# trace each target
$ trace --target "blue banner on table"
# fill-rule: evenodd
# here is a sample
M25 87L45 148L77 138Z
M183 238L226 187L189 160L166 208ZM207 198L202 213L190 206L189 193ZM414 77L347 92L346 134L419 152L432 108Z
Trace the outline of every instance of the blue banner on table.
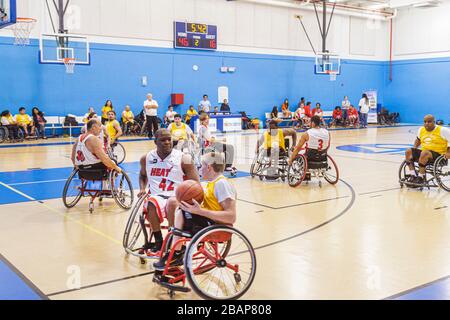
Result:
M217 115L209 114L210 118L208 128L211 133L218 131L221 132L237 132L242 131L242 115L238 114L224 115ZM198 115L191 117L190 125L191 129L197 134L200 124Z

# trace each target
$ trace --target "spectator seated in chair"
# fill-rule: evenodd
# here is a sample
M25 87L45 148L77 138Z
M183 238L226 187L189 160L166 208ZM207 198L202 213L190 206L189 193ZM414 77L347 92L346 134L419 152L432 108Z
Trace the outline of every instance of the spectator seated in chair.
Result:
M35 126L33 121L31 117L27 114L26 113L26 109L22 106L19 110L19 114L16 114L15 118L14 120L23 131L24 133L24 137L27 138L35 137Z
M47 121L44 116L44 113L40 111L37 107L34 107L32 110L33 123L35 124L38 135L39 136L43 139L47 139L46 135L45 134L45 125L47 122Z
M350 106L348 110L348 121L350 126L356 127L358 123L359 118L358 111L353 107L355 106L351 105Z
M285 118L291 118L292 114L292 113L289 109L289 102L287 97L282 105L282 117Z
M342 110L340 106L336 106L333 112L332 117L333 118L329 125L331 127L332 125L337 126L344 126L344 119Z
M127 105L126 104L125 109L122 113L122 117L123 133L126 134L130 133L131 129L135 122L134 117L134 115L129 105Z
M320 118L322 126L323 125L325 125L325 122L323 118L323 110L321 109L321 105L320 103L316 103L316 109L315 107L312 111L312 116L318 116Z
M19 137L18 133L19 127L17 123L14 119L12 115L9 110L6 110L1 113L1 125L7 128L9 133L9 137L8 137L11 141L12 142L18 141Z
M198 115L197 109L196 111L193 105L190 105L189 110L188 108L186 115L187 113L186 120L185 119L186 123L186 124L190 125L190 120L193 116Z
M164 124L166 127L170 124L174 122L174 116L178 113L173 110L173 106L171 105L168 107L168 111L166 113L164 117Z

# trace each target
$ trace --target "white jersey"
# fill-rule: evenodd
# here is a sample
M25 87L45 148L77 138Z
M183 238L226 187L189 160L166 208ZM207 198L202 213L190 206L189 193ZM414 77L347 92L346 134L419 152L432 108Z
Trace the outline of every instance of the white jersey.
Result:
M175 188L184 181L184 175L182 167L182 160L183 154L180 150L173 149L170 155L163 160L158 155L156 150L153 150L148 153L146 157L146 168L149 187L150 192L152 195L173 196L175 195Z
M91 134L86 134L88 135L81 135L78 139L78 141L75 152L75 165L80 166L84 166L96 164L101 162L100 158L99 160L91 151L90 152L86 145L86 141L92 137L96 139L98 139L98 138Z
M330 141L330 136L328 130L327 130L323 128L313 128L306 131L309 137L309 139L307 143L307 148L310 149L314 149L320 151L325 150L329 147Z
M105 133L106 127L103 125L102 124L100 133L98 137L102 143L102 144L106 143L105 137ZM81 128L81 133L86 133L87 131L87 125L86 123L82 129Z

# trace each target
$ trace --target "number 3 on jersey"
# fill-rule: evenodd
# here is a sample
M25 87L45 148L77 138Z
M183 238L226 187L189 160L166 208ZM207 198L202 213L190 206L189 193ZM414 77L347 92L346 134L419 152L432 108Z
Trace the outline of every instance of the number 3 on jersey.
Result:
M166 179L162 179L161 183L159 184L159 188L163 191L173 191L174 189L174 182L170 181L168 188L167 185L167 181ZM166 188L167 186L167 190Z
M318 142L319 142L318 147L318 151L322 151L323 149L323 145L324 141L321 139L319 139Z

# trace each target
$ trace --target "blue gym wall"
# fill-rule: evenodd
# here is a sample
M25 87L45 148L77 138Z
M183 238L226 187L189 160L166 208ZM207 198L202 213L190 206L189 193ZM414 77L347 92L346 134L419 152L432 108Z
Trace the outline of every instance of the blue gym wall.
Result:
M184 113L190 103L196 106L204 93L208 93L213 106L217 100L217 88L223 85L229 87L230 105L234 111L245 110L249 115L261 117L275 105L280 106L284 98L289 98L291 105L296 104L302 96L313 102L321 102L324 110L331 110L342 101L343 95L348 95L353 104L357 104L362 92L367 89L377 89L379 93L379 103L385 104L390 110L400 112L403 122L420 122L423 114L429 112L448 117L449 110L444 101L449 101L450 59L418 62L395 62L394 67L394 82L388 82L388 63L345 59L342 63L342 74L332 83L327 76L313 75L313 58L221 52L194 51L119 45L91 44L91 66L76 66L75 74L67 76L62 65L38 65L38 44L35 39L28 47L12 46L13 38L0 38L0 62L2 73L0 80L0 109L10 109L14 114L20 106L32 107L36 105L49 115L84 114L89 106L94 106L98 112L106 99L111 99L117 109L121 111L125 104L130 104L135 113L139 112L148 92L152 92L164 111L170 103L170 93L185 93L185 105L175 108L177 112ZM220 66L233 66L237 68L236 73L219 73ZM142 87L140 81L143 75L149 76L148 87ZM191 67L195 64L200 67L196 73Z
M438 119L444 120L446 124L450 123L450 57L443 58L395 61L393 64L393 81L387 80L384 92L384 101L387 108L391 110L400 110L402 122L422 123L424 115L431 113ZM389 69L387 68L387 74Z

